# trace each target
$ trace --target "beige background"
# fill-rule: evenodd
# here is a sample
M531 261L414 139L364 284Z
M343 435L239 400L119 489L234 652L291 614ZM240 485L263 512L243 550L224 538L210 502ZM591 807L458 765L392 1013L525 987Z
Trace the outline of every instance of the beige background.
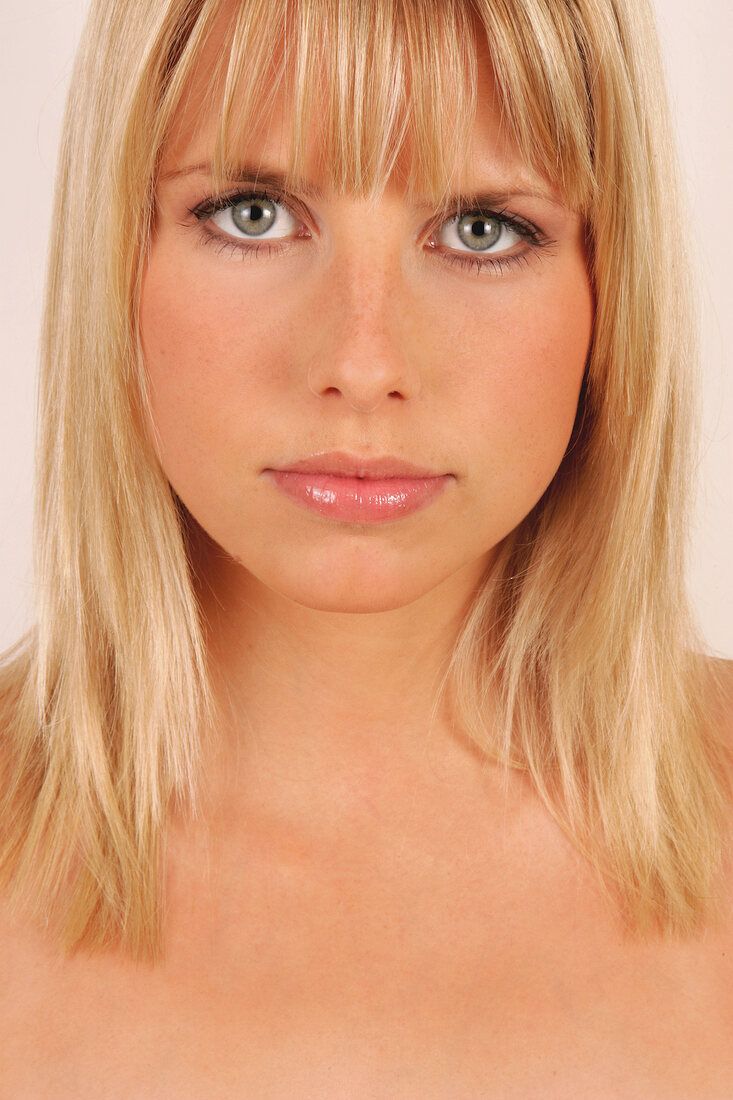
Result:
M52 183L61 112L72 61L88 0L0 0L0 97L1 129L0 208L2 212L2 246L0 250L0 312L3 349L0 410L0 649L13 642L30 621L30 541L32 441L36 354L47 232L53 216ZM733 6L722 0L657 0L658 16L691 199L691 218L678 229L696 243L703 305L705 382L704 448L700 471L700 497L690 573L691 592L711 651L733 657L733 245Z

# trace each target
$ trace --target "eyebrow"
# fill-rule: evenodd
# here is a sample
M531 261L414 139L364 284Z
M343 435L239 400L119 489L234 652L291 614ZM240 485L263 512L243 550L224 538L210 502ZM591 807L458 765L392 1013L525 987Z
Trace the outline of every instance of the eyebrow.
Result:
M262 185L285 191L294 190L306 197L321 200L325 198L325 191L312 181L306 181L295 190L286 172L250 164L240 164L226 174L232 183L251 182L253 186ZM516 198L532 198L539 199L564 209L568 209L567 204L542 188L513 187L509 186L486 191L468 190L464 193L455 193L447 199L445 205L451 207L464 205L468 203L484 206L493 207ZM161 175L160 179L164 182L196 174L213 175L213 166L211 162L201 162L172 170ZM424 203L426 207L434 204Z
M227 173L227 177L234 183L248 181L285 190L291 189L291 185L286 173L253 165L242 164ZM180 178L194 174L213 175L213 166L211 162L202 162L196 164L176 169L161 175L161 180L166 181ZM313 182L308 181L297 190L305 196L321 199L325 197L324 191Z

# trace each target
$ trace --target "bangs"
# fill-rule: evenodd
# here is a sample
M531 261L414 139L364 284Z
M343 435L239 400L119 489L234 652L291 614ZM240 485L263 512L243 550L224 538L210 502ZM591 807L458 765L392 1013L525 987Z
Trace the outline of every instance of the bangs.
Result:
M219 186L236 177L240 163L258 163L251 136L266 125L278 96L291 106L292 135L286 172L290 188L302 191L308 183L307 154L315 136L319 174L336 194L350 193L376 202L391 177L398 174L411 201L425 201L436 208L447 207L453 190L472 197L460 183L468 175L474 122L481 109L477 62L485 57L491 66L503 134L517 145L523 164L558 188L570 208L585 212L595 190L588 83L583 63L584 52L568 7L555 4L551 12L544 0L472 0L299 0L204 0L186 43L178 45L178 58L172 63L161 115L171 120L205 49L216 57L207 91L221 112L212 170Z

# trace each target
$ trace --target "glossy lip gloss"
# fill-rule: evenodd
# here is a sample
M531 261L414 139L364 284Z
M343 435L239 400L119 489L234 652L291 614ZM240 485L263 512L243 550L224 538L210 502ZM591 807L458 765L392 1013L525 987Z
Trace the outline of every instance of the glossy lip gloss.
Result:
M263 471L263 475L295 503L325 517L347 522L366 523L388 522L414 513L432 502L454 478L452 474L440 474L393 456L368 457L338 451L320 453Z

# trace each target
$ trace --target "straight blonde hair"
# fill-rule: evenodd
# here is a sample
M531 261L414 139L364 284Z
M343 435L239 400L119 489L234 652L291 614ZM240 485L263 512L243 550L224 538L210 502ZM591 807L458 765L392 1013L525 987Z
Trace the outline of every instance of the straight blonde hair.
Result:
M595 307L593 339L576 422L565 459L541 501L504 542L463 624L442 681L469 736L493 759L528 770L545 804L599 871L633 931L687 934L716 913L728 795L726 750L713 733L711 665L701 655L683 584L695 429L697 350L692 300L679 233L683 210L658 44L647 0L146 0L95 0L86 26L72 79L61 147L43 333L39 409L36 530L37 626L5 659L0 675L1 787L0 879L14 903L57 925L63 951L120 944L134 957L159 958L163 933L162 842L171 802L195 812L201 759L201 732L212 715L202 628L192 583L185 517L160 467L151 441L138 308L162 148L206 46L221 34L212 86L223 94L215 164L222 179L279 86L288 87L295 116L289 171L294 189L302 182L309 121L317 108L324 136L323 169L333 187L377 200L408 140L412 151L406 188L442 207L470 152L480 50L491 59L504 126L528 164L558 185L585 220Z

